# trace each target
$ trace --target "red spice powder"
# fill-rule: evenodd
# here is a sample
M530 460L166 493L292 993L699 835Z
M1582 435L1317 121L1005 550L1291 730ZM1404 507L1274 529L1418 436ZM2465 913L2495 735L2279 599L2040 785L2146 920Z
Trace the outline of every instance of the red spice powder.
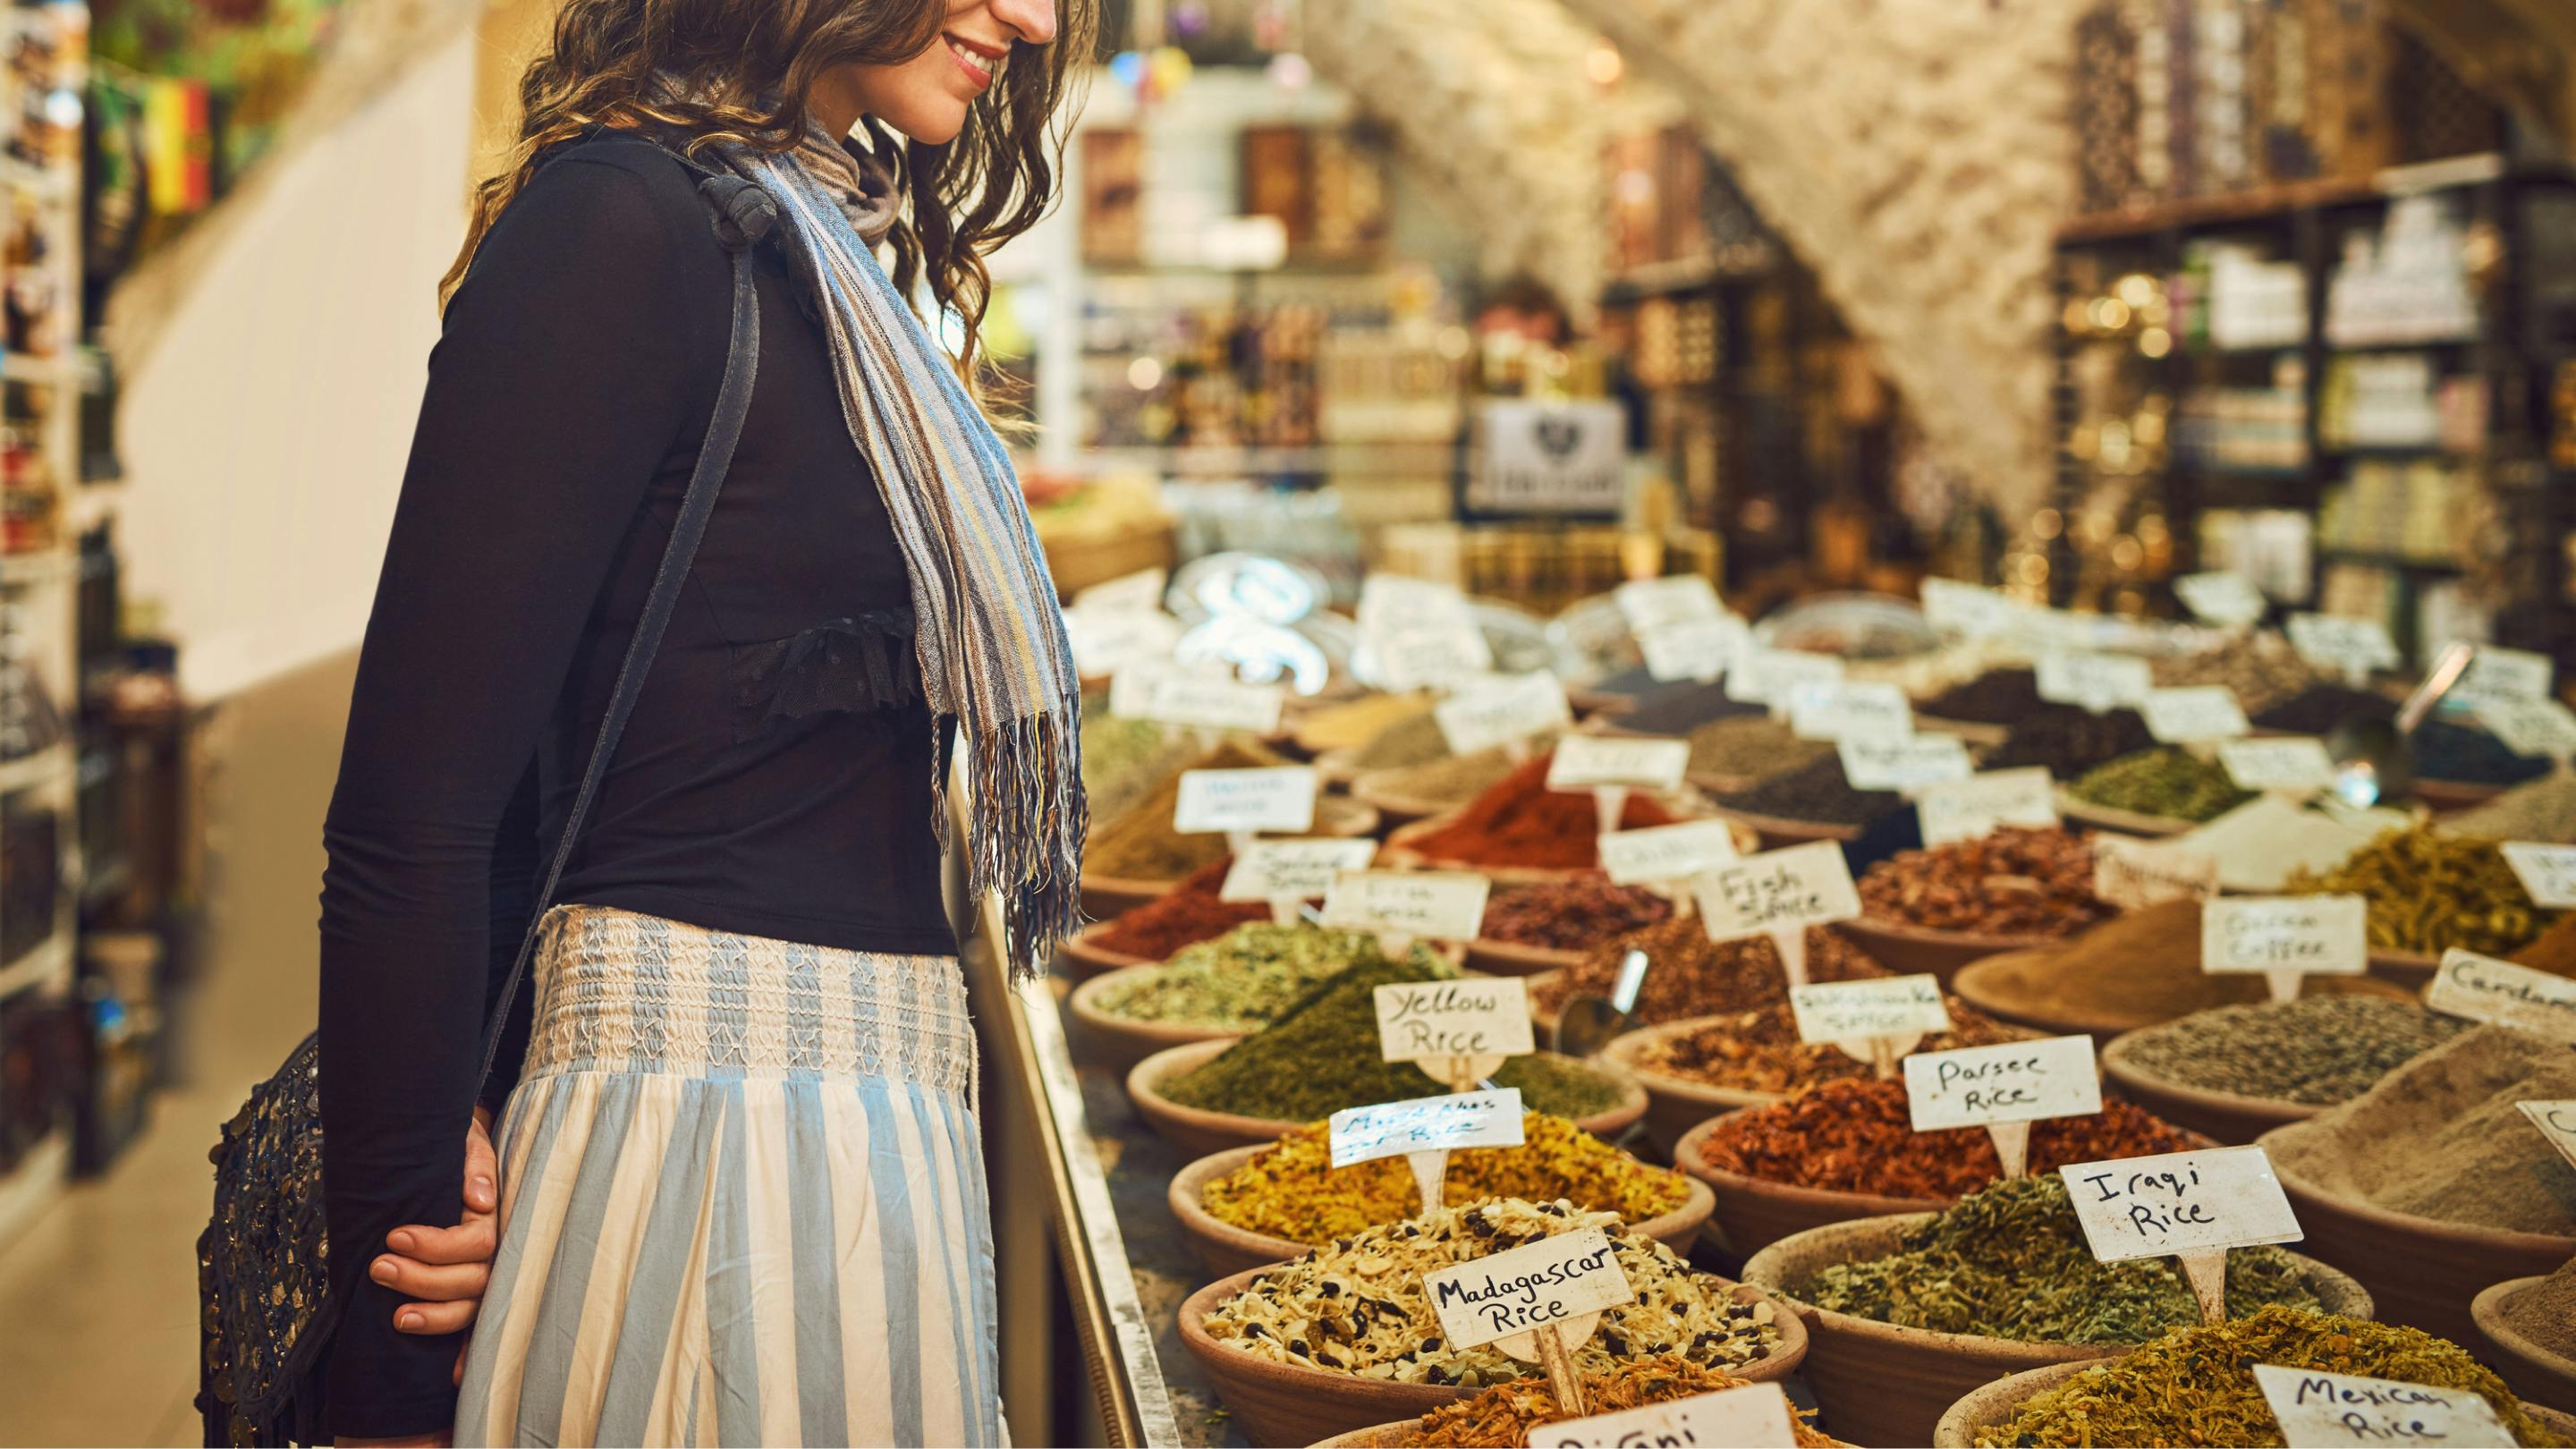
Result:
M1476 798L1450 824L1411 843L1426 856L1483 865L1554 869L1589 869L1597 867L1598 816L1591 791L1555 792L1545 786L1552 755L1543 753L1524 763ZM1651 799L1632 792L1619 821L1623 830L1671 824L1675 818Z
M1217 896L1233 861L1230 855L1192 872L1161 898L1116 917L1093 941L1102 949L1160 961L1191 944L1219 936L1241 924L1271 918L1267 902L1221 902Z
M1953 1200L1998 1181L2002 1165L1983 1127L1915 1133L1910 1124L1903 1081L1870 1079L1833 1082L1810 1089L1780 1103L1737 1111L1700 1143L1702 1159L1713 1168L1794 1186L1904 1198ZM2113 1101L2099 1115L2036 1121L2030 1135L2028 1172L2038 1176L2074 1163L2192 1150L2205 1144L2128 1103Z

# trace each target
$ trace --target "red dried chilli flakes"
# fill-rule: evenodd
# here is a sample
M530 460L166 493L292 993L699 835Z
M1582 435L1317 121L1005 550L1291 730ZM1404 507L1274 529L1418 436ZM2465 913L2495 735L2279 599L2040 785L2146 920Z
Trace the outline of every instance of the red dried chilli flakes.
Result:
M1100 949L1160 961L1189 945L1220 936L1238 925L1271 919L1267 902L1226 903L1217 898L1233 860L1230 856L1192 872L1162 897L1117 917L1092 940Z

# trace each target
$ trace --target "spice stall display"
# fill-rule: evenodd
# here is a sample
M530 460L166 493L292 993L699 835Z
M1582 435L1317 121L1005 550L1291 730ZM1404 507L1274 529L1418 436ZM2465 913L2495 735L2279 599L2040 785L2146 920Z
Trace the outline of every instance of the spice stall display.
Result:
M1738 790L1717 793L1713 801L1721 812L1753 824L1762 834L1765 847L1826 838L1850 839L1906 805L1903 797L1892 791L1856 789L1849 784L1838 755L1827 754Z
M1592 950L1573 966L1530 981L1531 1006L1543 1024L1552 1023L1568 1001L1578 996L1610 996L1625 956L1631 948L1646 952L1650 964L1629 1019L1634 1027L1787 1002L1787 978L1777 950L1767 936L1712 942L1699 918L1679 918L1612 940ZM1806 931L1809 981L1842 981L1887 974L1878 964L1832 927L1818 926Z
M1385 961L1374 938L1364 933L1325 929L1304 923L1282 926L1263 921L1240 925L1220 937L1185 947L1165 963L1128 968L1100 976L1077 988L1069 1002L1086 1059L1122 1071L1154 1052L1179 1043L1234 1036L1261 1029L1308 995L1317 985L1357 963ZM1437 961L1423 946L1412 948L1429 970Z
M1924 971L1949 979L1968 963L2015 947L2073 936L2114 915L2116 909L2092 895L2095 858L2087 840L2065 829L2004 826L1986 835L1903 852L1871 866L1856 883L1864 914L1841 927L1876 958L1899 972Z
M2536 907L2494 841L2457 836L2438 826L2426 824L2387 834L2326 873L2294 875L2286 884L2287 892L2357 894L2366 899L2368 938L2373 949L2417 957L2418 974L2428 974L2442 952L2453 946L2501 957L2531 943L2556 917Z
M2238 787L2222 766L2178 746L2160 746L2105 762L2077 777L2064 791L2076 810L2089 805L2137 818L2140 828L2158 833L2173 833L2217 817L2254 799L2256 793ZM2121 825L2127 822L2097 812L2086 817L2094 823Z
M2325 679L2280 636L2269 631L2231 636L2210 648L2149 659L2152 681L2159 688L2218 686L2229 689L2249 716L2265 712Z
M1468 945L1468 964L1475 969L1507 974L1529 974L1562 968L1597 946L1672 918L1673 901L1645 887L1615 885L1600 877L1582 876L1497 890L1488 901L1478 939Z
M1161 896L1173 882L1226 859L1230 848L1223 832L1182 833L1173 828L1182 775L1193 770L1266 768L1289 763L1274 752L1250 742L1229 741L1188 762L1115 817L1093 827L1083 860L1085 909L1096 916L1116 915ZM1376 826L1376 813L1352 801L1326 794L1315 801L1313 835L1363 836Z
M2424 782L2494 788L2515 784L2545 775L2552 769L2548 758L2519 755L2486 729L2437 716L2421 722L2409 740L2417 780ZM2249 709L2252 724L2260 729L2322 736L2347 720L2393 719L2402 702L2385 694L2324 683L2259 713Z
M2228 1143L2248 1142L2263 1132L2356 1097L2394 1069L2470 1029L2470 1024L2407 1000L2360 996L2313 996L2284 1001L2215 1008L2120 1036L2103 1051L2102 1066L2111 1086L2174 1122Z
M2459 1344L2407 1327L2346 1315L2275 1306L2222 1323L2181 1328L2106 1364L2039 1371L1995 1384L1945 1418L1940 1443L2014 1449L2107 1445L2281 1446L2286 1441L2251 1369L2258 1364L2384 1379L2476 1394L2485 1400L2521 1446L2567 1445L2570 1440L2520 1402L2500 1379Z
M1569 1417L1543 1379L1522 1379L1488 1388L1473 1399L1440 1408L1373 1441L1406 1449L1522 1449L1536 1429ZM1585 1416L1612 1413L1745 1386L1749 1381L1671 1355L1631 1361L1607 1371L1580 1375ZM1793 1441L1803 1449L1827 1449L1842 1442L1816 1430L1809 1421L1812 1411L1793 1411Z
M1553 753L1540 753L1519 765L1454 814L1403 828L1389 838L1389 858L1411 857L1440 866L1482 871L1583 871L1597 868L1600 818L1591 792L1549 790L1547 780ZM1630 792L1619 818L1619 829L1637 829L1673 823L1676 814L1643 792Z

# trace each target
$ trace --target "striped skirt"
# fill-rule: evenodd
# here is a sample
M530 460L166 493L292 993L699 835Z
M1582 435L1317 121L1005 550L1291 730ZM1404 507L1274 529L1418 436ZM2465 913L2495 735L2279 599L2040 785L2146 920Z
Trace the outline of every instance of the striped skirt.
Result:
M538 990L527 1065L500 1124L500 1243L489 1288L469 1345L455 1429L458 1445L987 1445L1001 1443L990 1216L971 1088L975 1060L961 977L953 958L879 955L732 935L612 909L572 905L550 912L534 966Z

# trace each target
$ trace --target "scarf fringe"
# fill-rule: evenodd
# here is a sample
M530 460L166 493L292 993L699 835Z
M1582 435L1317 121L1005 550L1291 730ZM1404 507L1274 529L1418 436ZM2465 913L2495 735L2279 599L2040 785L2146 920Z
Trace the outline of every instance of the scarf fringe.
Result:
M1089 824L1087 797L1080 778L1077 732L1063 730L1054 714L1039 714L986 729L943 718L935 727L943 737L951 724L959 724L973 813L966 850L967 885L974 901L996 893L1004 901L1009 940L1001 944L1013 983L1043 975L1058 943L1085 925L1080 906L1081 855ZM935 785L935 818L943 850L951 845L946 784L943 777Z

